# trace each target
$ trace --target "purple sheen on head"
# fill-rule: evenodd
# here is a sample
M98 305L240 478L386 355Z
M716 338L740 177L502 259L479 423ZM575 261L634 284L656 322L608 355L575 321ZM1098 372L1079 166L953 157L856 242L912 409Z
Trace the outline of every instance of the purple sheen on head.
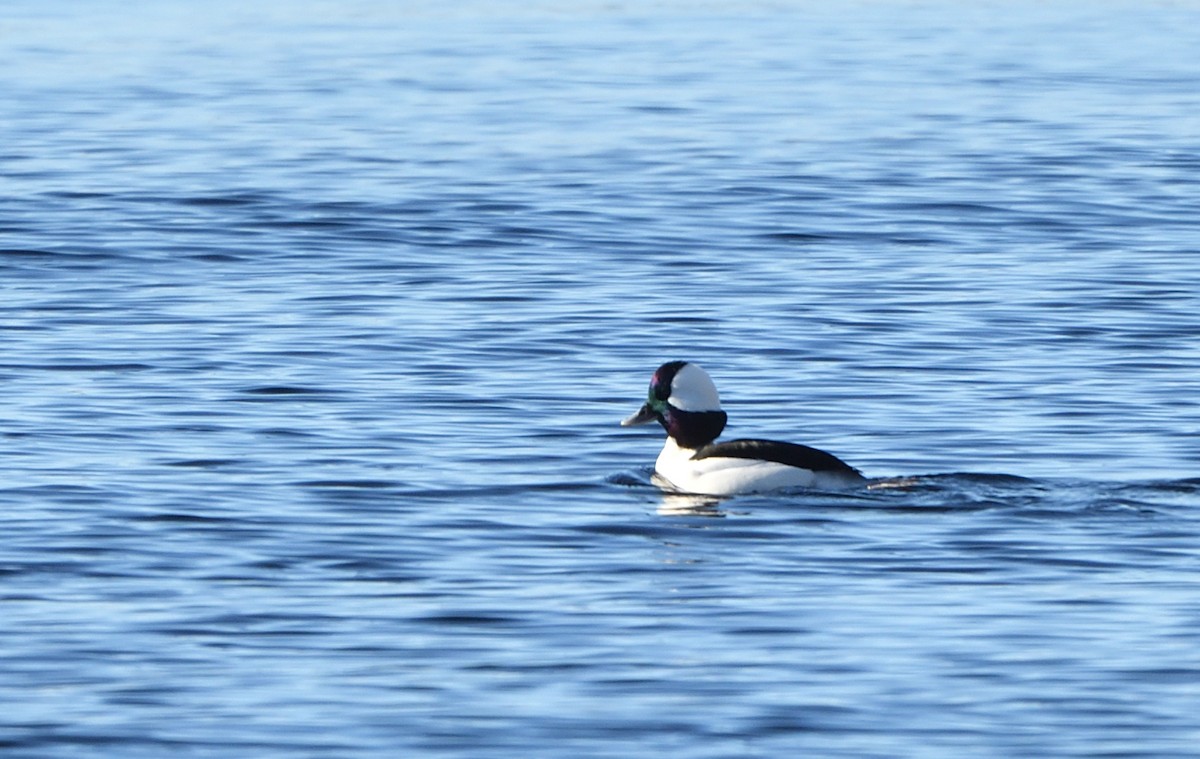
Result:
M684 361L673 361L662 364L654 373L650 383L650 393L660 400L665 400L671 396L671 387L675 376L681 368L688 363Z
M712 442L720 435L726 425L728 415L723 411L689 412L669 409L660 421L667 433L683 448L697 449Z

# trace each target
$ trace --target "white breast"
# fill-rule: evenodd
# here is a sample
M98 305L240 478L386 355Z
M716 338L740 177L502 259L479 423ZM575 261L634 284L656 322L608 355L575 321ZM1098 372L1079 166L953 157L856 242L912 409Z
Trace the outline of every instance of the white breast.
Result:
M712 457L696 460L691 458L695 451L679 447L672 437L668 439L656 462L655 472L680 492L721 496L795 488L840 489L859 482L854 480L839 472L817 472L773 462L754 459Z

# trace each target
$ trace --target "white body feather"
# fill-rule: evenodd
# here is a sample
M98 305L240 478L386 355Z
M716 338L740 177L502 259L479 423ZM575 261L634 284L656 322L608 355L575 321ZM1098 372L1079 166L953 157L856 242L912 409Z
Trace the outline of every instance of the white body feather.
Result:
M685 493L721 496L769 491L792 488L806 488L836 490L859 485L864 481L859 475L838 471L814 471L774 462L755 459L722 457L710 457L697 460L692 457L697 451L680 447L673 438L668 438L656 461L655 472L677 491Z

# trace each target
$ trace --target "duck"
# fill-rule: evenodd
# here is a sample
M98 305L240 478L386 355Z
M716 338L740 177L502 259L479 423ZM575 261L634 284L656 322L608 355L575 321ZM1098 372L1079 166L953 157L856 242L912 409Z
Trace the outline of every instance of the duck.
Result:
M697 364L685 361L671 361L661 365L652 376L646 401L639 410L621 422L623 428L657 421L667 433L666 442L655 463L655 481L671 492L720 497L792 489L842 490L866 485L868 481L861 472L830 453L801 444L759 439L741 439L716 442L727 424L727 413L722 410L716 386L708 373Z

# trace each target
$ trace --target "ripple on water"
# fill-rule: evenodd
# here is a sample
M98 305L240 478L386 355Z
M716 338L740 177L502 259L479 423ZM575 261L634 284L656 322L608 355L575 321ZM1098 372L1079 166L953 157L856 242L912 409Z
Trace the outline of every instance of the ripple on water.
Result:
M0 743L6 756L696 756L1187 756L1195 753L1196 408L1200 295L1195 248L1194 13L1186 4L1002 5L732 6L723 15L672 3L574 3L569 9L468 3L446 10L346 0L335 25L295 4L217 2L216 12L181 16L171 3L143 8L133 28L121 16L18 2L6 22L6 130L0 165L0 320L5 401L0 468ZM663 495L650 478L662 433L616 426L642 399L650 370L675 357L702 362L718 381L733 435L795 440L836 452L888 487L845 493L798 492L719 499Z

